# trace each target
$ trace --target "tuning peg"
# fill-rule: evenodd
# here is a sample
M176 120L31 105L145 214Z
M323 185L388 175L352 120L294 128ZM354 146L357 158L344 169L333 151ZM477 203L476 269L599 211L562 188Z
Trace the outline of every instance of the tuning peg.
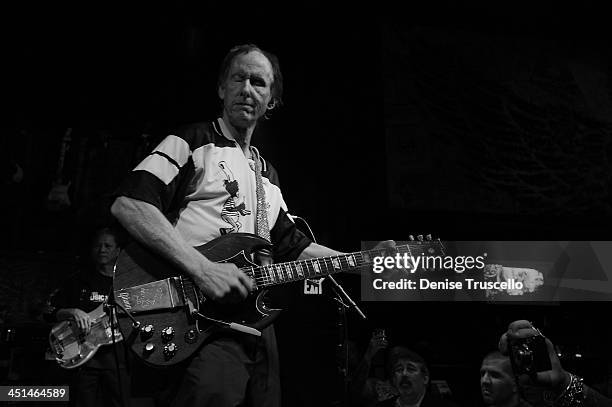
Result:
M432 236L433 235L430 234L426 235L426 240L430 241L434 240L432 238Z
M409 235L409 239L410 241L414 241L415 239L413 235Z
M423 235L417 235L417 237L418 241L422 242L424 239L423 240Z

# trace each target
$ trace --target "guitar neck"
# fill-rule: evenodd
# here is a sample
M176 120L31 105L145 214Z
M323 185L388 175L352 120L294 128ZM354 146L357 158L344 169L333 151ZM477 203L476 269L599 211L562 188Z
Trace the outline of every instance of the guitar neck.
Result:
M252 276L259 288L293 282L311 278L318 278L345 271L355 270L361 267L372 265L375 257L391 255L388 248L381 248L319 258L315 258L253 267L243 269L246 273ZM418 256L423 254L425 250L435 245L441 247L441 242L417 242L413 244L399 245L392 250L394 257L397 252L402 257L405 253L409 256Z
M66 154L68 150L71 139L72 128L67 128L67 129L62 139L59 155L58 161L58 165L56 170L55 181L57 183L63 183L63 169L65 161Z

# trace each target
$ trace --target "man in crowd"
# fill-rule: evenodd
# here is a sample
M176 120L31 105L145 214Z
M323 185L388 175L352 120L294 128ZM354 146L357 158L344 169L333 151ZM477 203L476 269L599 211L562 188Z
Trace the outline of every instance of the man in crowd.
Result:
M430 375L428 366L423 357L408 348L401 346L396 346L389 349L386 360L386 380L381 380L373 377L369 377L370 365L374 355L389 345L385 336L373 335L362 360L352 377L350 387L351 405L368 407L372 406L381 407L453 407L453 403L434 394L430 391Z
M430 376L429 369L425 361L420 355L409 349L401 346L398 346L390 349L387 363L387 369L389 376L389 381L398 394L395 398L388 399L376 405L378 406L393 407L453 407L454 403L434 395L429 390Z
M516 407L525 405L525 401L521 400L517 384L514 376L509 358L503 355L497 350L486 355L482 362L480 370L480 384L482 396L485 405L495 407Z

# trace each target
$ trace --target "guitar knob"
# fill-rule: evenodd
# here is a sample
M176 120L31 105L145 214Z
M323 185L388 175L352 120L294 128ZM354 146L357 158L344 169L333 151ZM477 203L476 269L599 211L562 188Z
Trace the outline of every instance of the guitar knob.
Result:
M163 353L166 359L167 360L173 357L176 353L178 349L177 345L173 343L169 343L164 346Z
M162 339L164 342L168 342L174 338L175 332L173 328L171 327L166 327L161 331L161 335Z
M191 344L195 343L197 341L198 333L196 329L190 329L185 333L184 338L186 343Z
M141 340L144 341L152 337L155 330L153 325L149 324L144 326L141 329Z
M143 348L143 355L146 357L153 353L153 352L155 349L155 345L152 343L146 343L144 347Z

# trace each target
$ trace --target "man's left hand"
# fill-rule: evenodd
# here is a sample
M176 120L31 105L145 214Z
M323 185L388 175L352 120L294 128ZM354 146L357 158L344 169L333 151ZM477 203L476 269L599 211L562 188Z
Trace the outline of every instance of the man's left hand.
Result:
M396 247L396 242L393 240L384 240L386 241L381 241L373 248L376 249L389 249L390 251L394 251Z

